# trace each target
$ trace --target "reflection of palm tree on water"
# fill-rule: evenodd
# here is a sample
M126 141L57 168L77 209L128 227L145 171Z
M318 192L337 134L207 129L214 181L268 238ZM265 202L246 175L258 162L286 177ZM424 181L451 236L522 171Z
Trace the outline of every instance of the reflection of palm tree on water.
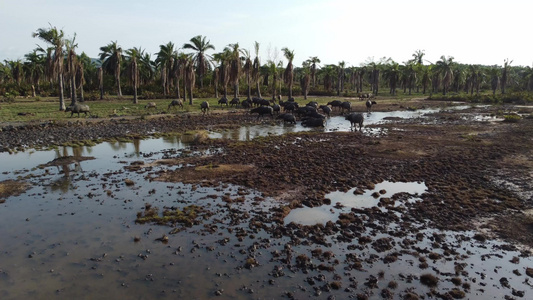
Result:
M56 150L56 157L53 164L58 168L58 173L64 175L53 181L50 186L53 191L58 191L66 192L73 187L71 181L73 173L84 173L80 163L82 157L83 149L82 147L75 147L71 148L73 154L71 157L68 152L69 147L63 147L62 151L60 150ZM74 165L71 170L70 165Z

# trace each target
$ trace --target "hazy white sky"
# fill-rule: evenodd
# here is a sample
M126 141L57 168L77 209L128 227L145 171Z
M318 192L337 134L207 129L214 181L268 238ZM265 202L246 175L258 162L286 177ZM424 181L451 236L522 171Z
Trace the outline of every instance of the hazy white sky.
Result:
M30 35L39 28L47 28L51 25L63 30L68 38L77 33L78 53L84 52L91 57L98 57L100 47L116 40L123 49L140 47L151 53L154 60L160 45L173 42L177 49L196 35L204 35L217 49L208 53L220 52L227 44L236 43L252 52L254 41L260 42L260 56L263 64L269 59L283 59L280 49L286 47L295 52L295 65L300 67L302 62L312 56L320 57L322 64L336 64L344 60L347 66L358 66L370 60L378 61L383 57L402 63L410 59L416 50L425 50L425 59L434 63L443 55L454 57L454 61L469 64L502 65L505 59L513 60L512 65L533 66L533 44L531 33L533 0L484 1L472 0L450 0L444 1L422 0L270 0L266 1L252 0L143 0L0 0L0 60L24 59L24 54L31 52L38 44L44 47L45 43Z

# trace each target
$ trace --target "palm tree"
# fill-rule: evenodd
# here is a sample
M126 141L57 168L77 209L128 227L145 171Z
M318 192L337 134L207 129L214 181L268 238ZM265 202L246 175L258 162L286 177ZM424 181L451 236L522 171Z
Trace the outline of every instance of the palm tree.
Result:
M319 64L321 62L319 58L316 56L312 57L308 57L310 58L306 61L309 63L310 69L310 75L312 79L312 86L313 88L316 86L316 82L317 64Z
M40 28L34 33L32 35L34 38L37 37L49 44L52 45L52 49L48 52L47 59L48 63L47 63L49 75L52 77L57 77L59 85L59 97L60 111L64 111L66 109L64 101L64 97L63 76L63 62L64 54L63 50L64 42L64 34L62 30L58 30L57 28L50 25L50 28Z
M137 60L143 55L140 53L138 48L132 48L126 50L126 58L128 81L132 85L133 89L133 103L138 105L138 99L137 90L139 86L139 70Z
M512 62L507 59L505 60L504 61L504 65L502 69L502 73L501 80L500 85L501 83L501 90L502 94L505 94L505 91L508 80L508 74L510 69L510 65Z
M401 74L399 65L397 62L391 61L387 68L384 70L384 74L385 78L387 78L389 82L390 94L392 95L396 95L396 90L398 82L400 79L400 74Z
M372 68L370 75L370 81L372 89L372 93L377 96L378 94L379 89L380 71L381 65L374 62L371 62L368 66Z
M256 83L257 95L258 98L262 98L261 96L260 83L259 85L260 77L260 73L261 75L260 68L261 68L259 56L258 57L259 51L259 44L256 40L254 44L255 56L252 67L252 81Z
M493 66L489 71L489 72L491 79L491 88L493 92L493 96L495 96L495 95L500 83L500 70L498 66Z
M308 61L304 61L302 64L302 71L303 73L300 82L300 84L302 91L305 100L307 100L307 95L309 90L309 86L311 81L311 77L310 72L311 74L309 63Z
M107 45L99 48L101 52L100 55L100 59L103 63L102 62L102 67L104 71L110 74L113 74L115 78L115 82L117 86L117 96L122 97L120 82L120 76L122 56L122 48L118 45L116 41L115 42L111 42Z
M11 76L17 85L19 87L22 80L24 75L23 70L23 65L20 59L16 60L5 60L6 65L8 65L11 73Z
M193 91L195 83L195 79L194 64L193 59L189 56L188 55L185 59L184 69L184 74L186 85L186 93L188 90L189 101L189 105L193 105Z
M291 99L293 98L292 87L293 89L293 79L294 75L293 64L294 55L295 55L293 50L291 51L287 47L280 49L282 50L285 57L288 61L284 74L284 80L286 84L287 84L289 89L289 93L288 98Z
M247 90L247 100L251 100L251 83L253 67L253 62L252 62L249 50L245 49L243 49L244 57L245 61L242 70L246 76Z
M41 48L36 48L31 52L25 55L26 62L24 63L25 73L29 82L31 83L32 87L32 97L36 97L36 90L40 93L40 82L41 78L44 74L45 64L45 59L43 55L37 53L45 51Z
M451 57L451 56L447 58L443 55L442 54L441 59L441 60L436 62L436 70L442 80L441 83L442 83L443 91L443 95L445 95L448 90L448 88L453 79L453 68L454 64L453 59L455 58Z
M428 65L430 66L423 66L423 68L421 72L422 75L421 82L423 90L422 93L425 94L427 89L431 82L432 71L433 65Z
M234 98L238 98L239 89L239 77L241 76L242 68L240 56L242 49L239 48L239 43L229 44L226 48L231 54L230 60L229 79L234 85Z
M198 73L200 88L203 88L203 77L208 69L211 58L212 57L204 53L208 50L215 50L215 47L208 41L206 41L206 36L199 35L190 39L190 43L186 43L181 47L184 49L190 49L196 51L196 53L193 57L194 64L196 65L196 72Z
M165 45L160 45L160 50L157 54L157 58L155 60L156 65L160 68L161 74L161 82L163 89L163 93L166 97L170 92L170 86L173 80L172 68L174 64L174 58L178 52L174 48L174 44L171 42L169 42Z
M411 60L414 64L421 65L423 64L423 56L425 55L424 50L416 50L414 54L412 55L413 57L413 59Z
M345 63L346 65L345 61L342 61L338 63L337 70L337 96L341 95L340 94L340 92L344 90L344 85Z
M330 91L333 87L334 79L336 76L336 66L334 65L325 65L321 70L321 71L324 75L323 82L325 91Z
M77 103L76 92L76 75L78 67L78 62L75 50L77 46L75 42L76 35L75 33L73 39L65 39L65 43L67 58L67 62L66 75L70 83L71 103L71 107Z
M220 65L216 68L218 69L218 73L215 79L216 81L220 82L223 86L224 93L223 98L227 100L227 86L229 82L230 65L231 55L230 49L226 48L223 52L217 53L214 56L214 60L216 60L219 64Z
M272 92L272 100L275 100L276 98L276 86L278 78L278 65L280 64L276 64L276 62L272 60L268 60L267 63L268 72L269 76L272 76L272 86L271 84Z

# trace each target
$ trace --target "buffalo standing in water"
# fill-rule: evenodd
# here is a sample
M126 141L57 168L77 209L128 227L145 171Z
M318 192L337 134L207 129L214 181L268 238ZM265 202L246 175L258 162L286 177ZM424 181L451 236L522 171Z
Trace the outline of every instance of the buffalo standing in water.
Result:
M367 113L370 113L372 109L372 105L377 104L376 101L368 100L366 101Z
M258 113L258 119L264 115L270 115L273 119L273 108L269 106L261 106L251 109L250 113Z
M345 119L350 121L351 125L351 129L353 126L355 130L356 128L356 124L359 124L359 132L360 130L361 132L364 119L364 117L362 114L358 113L351 113L345 117Z

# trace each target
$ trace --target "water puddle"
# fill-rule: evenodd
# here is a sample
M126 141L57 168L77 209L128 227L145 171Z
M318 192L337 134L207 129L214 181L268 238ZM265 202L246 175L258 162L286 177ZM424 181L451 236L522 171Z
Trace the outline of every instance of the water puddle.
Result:
M292 222L303 225L307 225L324 224L329 221L335 222L338 218L340 213L348 211L351 208L356 208L363 209L367 208L378 207L380 201L387 201L399 193L405 193L411 195L406 201L418 201L420 195L427 191L427 187L425 183L411 182L395 182L385 181L375 185L375 189L361 191L357 188L353 188L346 192L335 191L324 196L331 200L331 205L324 205L312 208L306 207L294 209L286 216L284 221L286 225ZM400 201L395 201L393 206L401 205Z

